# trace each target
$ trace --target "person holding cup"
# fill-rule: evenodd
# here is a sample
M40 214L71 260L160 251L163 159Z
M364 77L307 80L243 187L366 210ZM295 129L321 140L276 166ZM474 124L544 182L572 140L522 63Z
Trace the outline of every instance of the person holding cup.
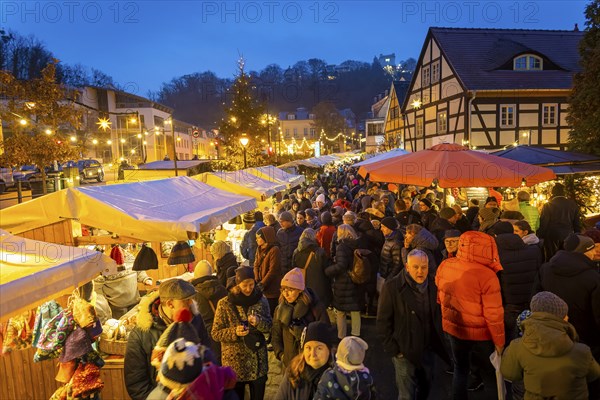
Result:
M252 400L262 400L264 396L268 369L268 357L265 339L264 335L271 331L272 323L268 301L256 285L253 269L248 267L240 267L235 270L235 276L231 277L227 282L228 295L219 301L216 308L212 331L213 338L222 344L222 365L231 367L237 374L238 380L235 390L239 398L243 400L246 384L250 389L250 396Z

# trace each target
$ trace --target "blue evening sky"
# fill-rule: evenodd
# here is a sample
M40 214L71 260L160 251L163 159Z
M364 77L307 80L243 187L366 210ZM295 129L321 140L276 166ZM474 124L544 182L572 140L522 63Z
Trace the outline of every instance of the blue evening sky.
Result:
M333 65L350 59L368 62L381 53L395 53L397 61L411 57L417 58L429 26L480 28L506 28L571 30L576 22L583 30L585 1L574 0L528 1L299 1L146 1L18 1L2 0L0 4L0 26L17 31L23 35L34 34L63 62L96 68L110 75L131 92L146 96L148 90L158 90L161 84L181 75L211 70L221 77L233 77L236 71L236 61L240 54L246 57L247 70L260 70L272 62L285 68L300 60L318 57Z

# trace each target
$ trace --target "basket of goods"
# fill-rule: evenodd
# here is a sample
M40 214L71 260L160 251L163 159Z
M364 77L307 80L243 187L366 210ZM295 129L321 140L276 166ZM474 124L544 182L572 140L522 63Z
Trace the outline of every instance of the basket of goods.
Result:
M124 320L108 319L103 326L103 332L100 337L99 347L101 351L107 354L120 355L125 355L129 329L128 320Z

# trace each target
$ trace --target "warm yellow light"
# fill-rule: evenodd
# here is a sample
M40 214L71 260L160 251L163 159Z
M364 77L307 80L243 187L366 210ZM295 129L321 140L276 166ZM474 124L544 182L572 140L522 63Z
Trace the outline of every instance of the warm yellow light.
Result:
M141 138L140 139L142 138L142 134L140 133L141 134L137 134L137 138Z
M182 140L180 137L177 137L177 140L178 142Z
M143 143L145 146L147 143L147 141L144 140Z
M136 150L135 152L135 149L131 149L130 153L131 151L131 154L135 154Z
M105 131L106 129L110 129L111 122L110 121L108 118L99 118L97 123L95 124L99 125L99 128L104 130Z
M121 139L120 141L121 143L125 143L127 141L125 139Z
M49 135L53 133L52 132L50 129L46 129L45 132L48 136Z
M137 123L137 119L134 117L133 117L130 119L130 123L135 124Z
M516 140L513 144L514 147L517 147L518 146L518 142Z
M237 123L237 118L233 116L230 118L231 122L235 123L236 121Z
M22 118L22 119L19 120L20 125L27 125L27 120Z
M239 139L240 143L243 147L246 147L247 146L249 142L249 138L248 138L244 136Z
M149 133L146 131L144 131L144 135L147 136Z
M422 103L420 99L416 99L411 103L413 107L413 108L417 109L421 107Z
M112 144L112 140L107 140L107 144L110 145Z
M77 141L77 137L75 136L71 136L70 138L71 142L75 142Z
M97 139L93 139L92 142L94 145L98 144L98 140Z
M35 102L26 102L25 105L28 109L32 109L35 108L36 104Z

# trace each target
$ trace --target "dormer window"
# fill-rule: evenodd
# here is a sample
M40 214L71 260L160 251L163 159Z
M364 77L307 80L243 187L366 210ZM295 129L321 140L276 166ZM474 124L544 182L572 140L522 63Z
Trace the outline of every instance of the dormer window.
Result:
M513 69L516 71L541 70L543 70L543 61L541 57L534 55L529 54L525 54L514 58L514 64Z

